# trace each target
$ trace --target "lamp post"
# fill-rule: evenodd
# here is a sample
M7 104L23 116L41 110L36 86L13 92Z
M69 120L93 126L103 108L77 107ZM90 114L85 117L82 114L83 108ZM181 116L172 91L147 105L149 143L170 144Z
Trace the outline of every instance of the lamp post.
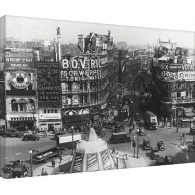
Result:
M34 105L31 107L31 110L33 115L33 128L36 127L36 120L35 121L34 114L35 114L35 105ZM34 129L33 130L34 130Z
M72 131L72 156L74 153L74 142L73 138L74 126L71 126L71 131L72 129L71 133Z
M31 147L29 151L30 157L30 167L31 173L31 177L33 177L33 173L32 164L32 158L33 152L39 152L36 150L32 150Z
M139 128L137 131L137 158L139 158Z
M31 173L31 177L33 177L32 164L32 157L33 149L32 151L30 147L29 155L30 153L30 167Z

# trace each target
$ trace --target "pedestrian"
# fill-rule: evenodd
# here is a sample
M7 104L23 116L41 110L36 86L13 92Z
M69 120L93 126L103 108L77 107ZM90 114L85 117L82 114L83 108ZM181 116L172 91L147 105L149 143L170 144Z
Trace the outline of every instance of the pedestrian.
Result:
M51 162L53 168L54 166L55 168L55 160L53 158Z
M113 145L112 155L113 154L115 154L115 149Z
M62 158L62 157L63 156L59 155L60 164L61 164Z

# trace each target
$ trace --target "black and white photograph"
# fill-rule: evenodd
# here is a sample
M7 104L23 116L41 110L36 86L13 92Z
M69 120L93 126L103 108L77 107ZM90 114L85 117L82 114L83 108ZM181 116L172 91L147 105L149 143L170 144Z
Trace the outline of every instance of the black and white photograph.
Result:
M180 171L180 165L191 164L195 162L195 32L187 29L181 30L113 24L73 21L62 19L39 18L26 16L2 15L0 19L0 176L6 179L23 178L31 182L32 177L40 181L43 176L51 177L51 182L57 178L65 181L67 177L82 177L77 173L85 174L85 189L90 176L98 176L99 180L107 174L111 174L113 178L109 187L116 185L119 192L121 185L117 186L119 178L118 174L122 175L125 169L130 176L132 171L139 171L137 181L141 187L142 181L141 170L147 169L148 178L150 175L150 169L155 172L162 169L168 172L172 169ZM163 188L163 180L158 174L159 188ZM96 182L96 188L101 189L101 183ZM146 191L151 190L153 177L150 185Z

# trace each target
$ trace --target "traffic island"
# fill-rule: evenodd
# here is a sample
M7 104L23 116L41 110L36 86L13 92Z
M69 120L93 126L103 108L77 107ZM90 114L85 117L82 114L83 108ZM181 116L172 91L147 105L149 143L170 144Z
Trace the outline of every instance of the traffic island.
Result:
M41 165L33 170L33 177L36 176L41 176L42 171L44 170L49 175L55 175L60 174L69 173L70 168L72 160L72 155L65 155L67 156L63 156L61 161L61 163L59 158L54 159L55 163L55 166L53 166L51 161Z
M195 144L194 146L192 142L186 142L185 145L181 146L179 146L183 151L194 152L195 152Z
M113 158L117 168L118 165L118 169L133 168L142 167L146 167L148 166L144 159L140 156L137 158L134 157L133 154L121 152L117 152L113 153L112 152L111 150L110 152Z

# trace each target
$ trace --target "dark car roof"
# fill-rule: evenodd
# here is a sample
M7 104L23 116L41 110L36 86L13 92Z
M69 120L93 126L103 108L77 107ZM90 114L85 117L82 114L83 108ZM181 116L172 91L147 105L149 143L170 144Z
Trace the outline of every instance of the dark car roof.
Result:
M12 165L16 162L14 161L10 161L5 164L7 165Z

